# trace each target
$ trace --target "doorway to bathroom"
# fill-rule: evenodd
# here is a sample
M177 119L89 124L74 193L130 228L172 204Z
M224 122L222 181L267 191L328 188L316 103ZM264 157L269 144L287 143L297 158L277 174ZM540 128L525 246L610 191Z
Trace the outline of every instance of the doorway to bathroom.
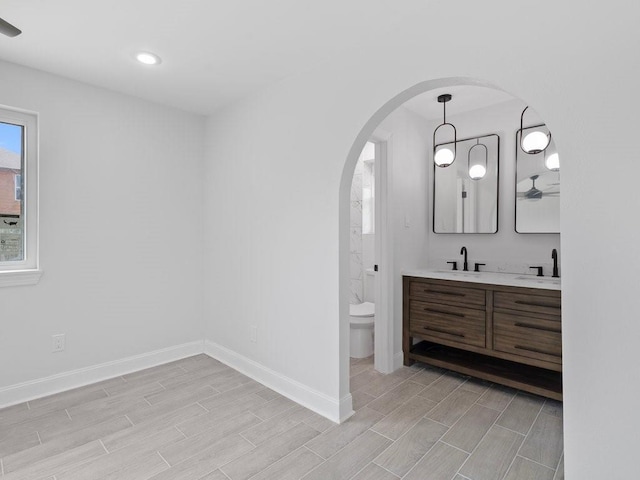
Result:
M365 362L374 365L375 369L383 373L390 373L394 369L388 329L391 296L389 277L392 267L392 256L389 252L390 246L387 221L388 199L387 168L391 137L388 133L378 129L366 143L359 157L354 173L351 186L350 209L349 291L350 357L357 363Z

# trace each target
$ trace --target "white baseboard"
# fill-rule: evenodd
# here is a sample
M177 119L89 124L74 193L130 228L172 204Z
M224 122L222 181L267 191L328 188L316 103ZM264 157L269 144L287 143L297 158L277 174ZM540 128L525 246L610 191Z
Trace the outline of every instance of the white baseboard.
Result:
M340 400L340 423L345 421L355 413L353 409L353 401L351 393L349 393Z
M395 371L401 368L404 364L404 355L402 351L401 352L395 353L393 356L393 371Z
M353 414L351 394L346 396L339 400L332 398L301 383L268 368L248 358L206 339L204 347L204 353L253 379L305 407L337 423L345 420Z
M202 353L204 349L203 341L195 341L113 361L58 374L6 387L0 389L0 408L13 405L45 396L80 387L125 374L177 360Z
M80 387L202 353L209 355L292 400L337 423L343 422L353 414L351 393L337 400L283 375L211 341L195 341L113 361L62 373L6 387L0 388L0 408L2 408Z

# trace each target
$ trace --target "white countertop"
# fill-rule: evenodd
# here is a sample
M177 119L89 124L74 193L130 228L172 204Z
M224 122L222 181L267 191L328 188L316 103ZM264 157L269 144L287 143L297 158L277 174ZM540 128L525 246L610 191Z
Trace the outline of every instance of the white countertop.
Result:
M406 270L402 272L403 276L407 276L447 280L451 280L474 283L479 283L499 285L519 287L544 289L549 290L561 290L561 283L560 278L554 278L550 276L538 277L535 275L529 275L505 273L483 272L470 272L447 270L435 270L424 269L420 270Z

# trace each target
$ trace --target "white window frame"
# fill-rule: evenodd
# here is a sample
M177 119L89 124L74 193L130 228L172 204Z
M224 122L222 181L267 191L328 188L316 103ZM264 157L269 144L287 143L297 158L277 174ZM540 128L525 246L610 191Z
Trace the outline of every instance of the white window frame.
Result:
M0 105L0 122L16 124L24 127L22 178L22 210L24 235L23 244L24 260L12 262L0 262L0 287L9 286L30 285L37 284L42 274L39 264L39 234L38 230L39 222L38 216L39 204L39 178L38 174L39 166L39 134L38 130L39 118L37 113L8 106Z

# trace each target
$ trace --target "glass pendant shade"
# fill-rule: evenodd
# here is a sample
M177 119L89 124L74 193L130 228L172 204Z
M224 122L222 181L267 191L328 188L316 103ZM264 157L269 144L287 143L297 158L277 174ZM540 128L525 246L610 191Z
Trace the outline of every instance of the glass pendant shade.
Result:
M550 155L545 159L545 166L548 170L553 171L559 171L560 167L559 157L558 153L554 153Z
M534 154L539 153L545 150L549 144L550 140L549 136L541 131L533 131L524 136L522 140L522 149L527 153Z
M439 167L447 167L452 164L455 159L455 154L451 149L444 147L440 147L436 152L434 156L434 160L435 164Z
M484 166L480 165L473 165L469 170L469 175L472 180L477 180L481 179L485 176L486 172L486 168Z

